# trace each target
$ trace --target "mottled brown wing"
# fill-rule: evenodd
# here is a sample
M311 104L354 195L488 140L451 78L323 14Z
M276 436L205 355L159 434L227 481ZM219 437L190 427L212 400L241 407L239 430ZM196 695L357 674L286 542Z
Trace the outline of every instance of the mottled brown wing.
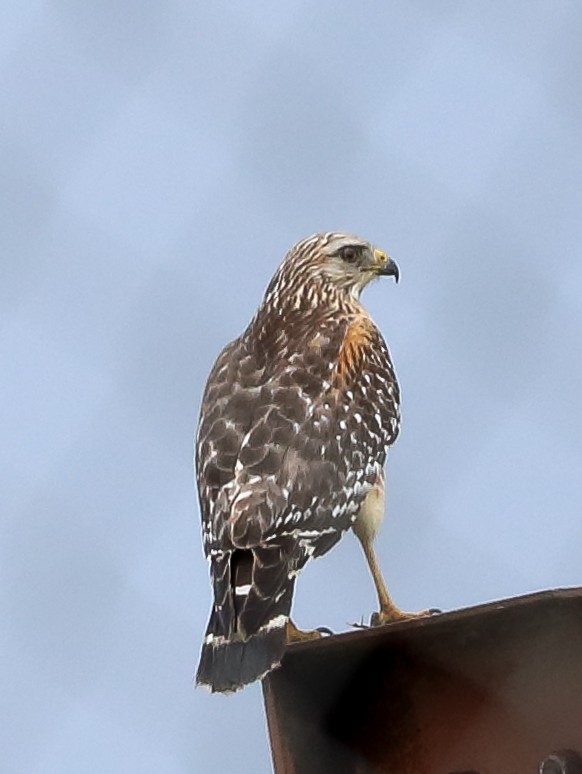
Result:
M272 333L238 339L224 350L211 373L203 401L197 448L197 467L205 549L211 561L220 631L252 632L279 614L281 600L290 604L289 584L307 559L326 553L351 525L368 490L382 470L388 445L394 441L398 431L398 388L384 340L369 318L353 318L308 320L304 317L287 321L285 340ZM286 342L293 342L294 350L285 350Z

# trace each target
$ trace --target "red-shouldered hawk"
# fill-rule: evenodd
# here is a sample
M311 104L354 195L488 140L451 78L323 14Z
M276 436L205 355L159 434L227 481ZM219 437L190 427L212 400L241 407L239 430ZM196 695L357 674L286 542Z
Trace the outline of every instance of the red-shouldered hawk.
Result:
M374 278L385 275L399 277L396 263L363 239L345 233L322 233L299 242L288 253L270 283L258 311L243 334L225 347L212 368L203 398L196 446L196 466L205 553L209 561L215 598L205 636L196 681L214 691L229 692L260 678L280 663L287 641L319 635L297 630L289 618L296 577L307 561L325 554L351 526L361 542L378 592L380 611L373 616L373 624L409 617L391 602L371 547L384 512L384 465L388 448L399 433L399 388L385 340L359 301L360 292Z

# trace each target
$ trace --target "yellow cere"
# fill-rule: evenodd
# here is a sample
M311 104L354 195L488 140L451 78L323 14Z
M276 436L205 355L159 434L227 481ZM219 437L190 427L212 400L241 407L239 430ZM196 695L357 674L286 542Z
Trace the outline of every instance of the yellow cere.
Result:
M374 256L378 263L382 266L386 264L388 260L388 256L382 251L378 249L374 249Z

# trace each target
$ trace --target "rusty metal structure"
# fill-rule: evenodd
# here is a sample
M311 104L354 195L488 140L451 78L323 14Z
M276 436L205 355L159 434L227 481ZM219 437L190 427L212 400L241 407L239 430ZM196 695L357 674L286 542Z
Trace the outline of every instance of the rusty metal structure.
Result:
M547 591L418 620L351 632L290 646L280 669L270 674L263 685L275 774L564 774L582 774L582 589Z

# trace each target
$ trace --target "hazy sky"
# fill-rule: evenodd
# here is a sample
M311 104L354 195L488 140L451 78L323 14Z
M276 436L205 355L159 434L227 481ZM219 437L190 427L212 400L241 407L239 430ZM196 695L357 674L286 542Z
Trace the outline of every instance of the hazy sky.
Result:
M546 587L582 584L582 248L582 5L574 0L342 2L236 2L20 0L0 7L0 263L0 404L2 413L0 571L1 769L8 774L177 774L270 771L270 759L259 685L224 699L191 688L211 599L191 470L192 440L204 379L219 349L245 326L282 254L298 239L318 230L352 230L389 252L401 266L401 284L377 283L364 297L392 350L403 393L403 429L389 460L389 518L378 540L378 553L395 600L404 608L456 608ZM343 628L374 610L374 590L357 542L349 534L333 552L307 569L299 581L294 610L298 625Z

